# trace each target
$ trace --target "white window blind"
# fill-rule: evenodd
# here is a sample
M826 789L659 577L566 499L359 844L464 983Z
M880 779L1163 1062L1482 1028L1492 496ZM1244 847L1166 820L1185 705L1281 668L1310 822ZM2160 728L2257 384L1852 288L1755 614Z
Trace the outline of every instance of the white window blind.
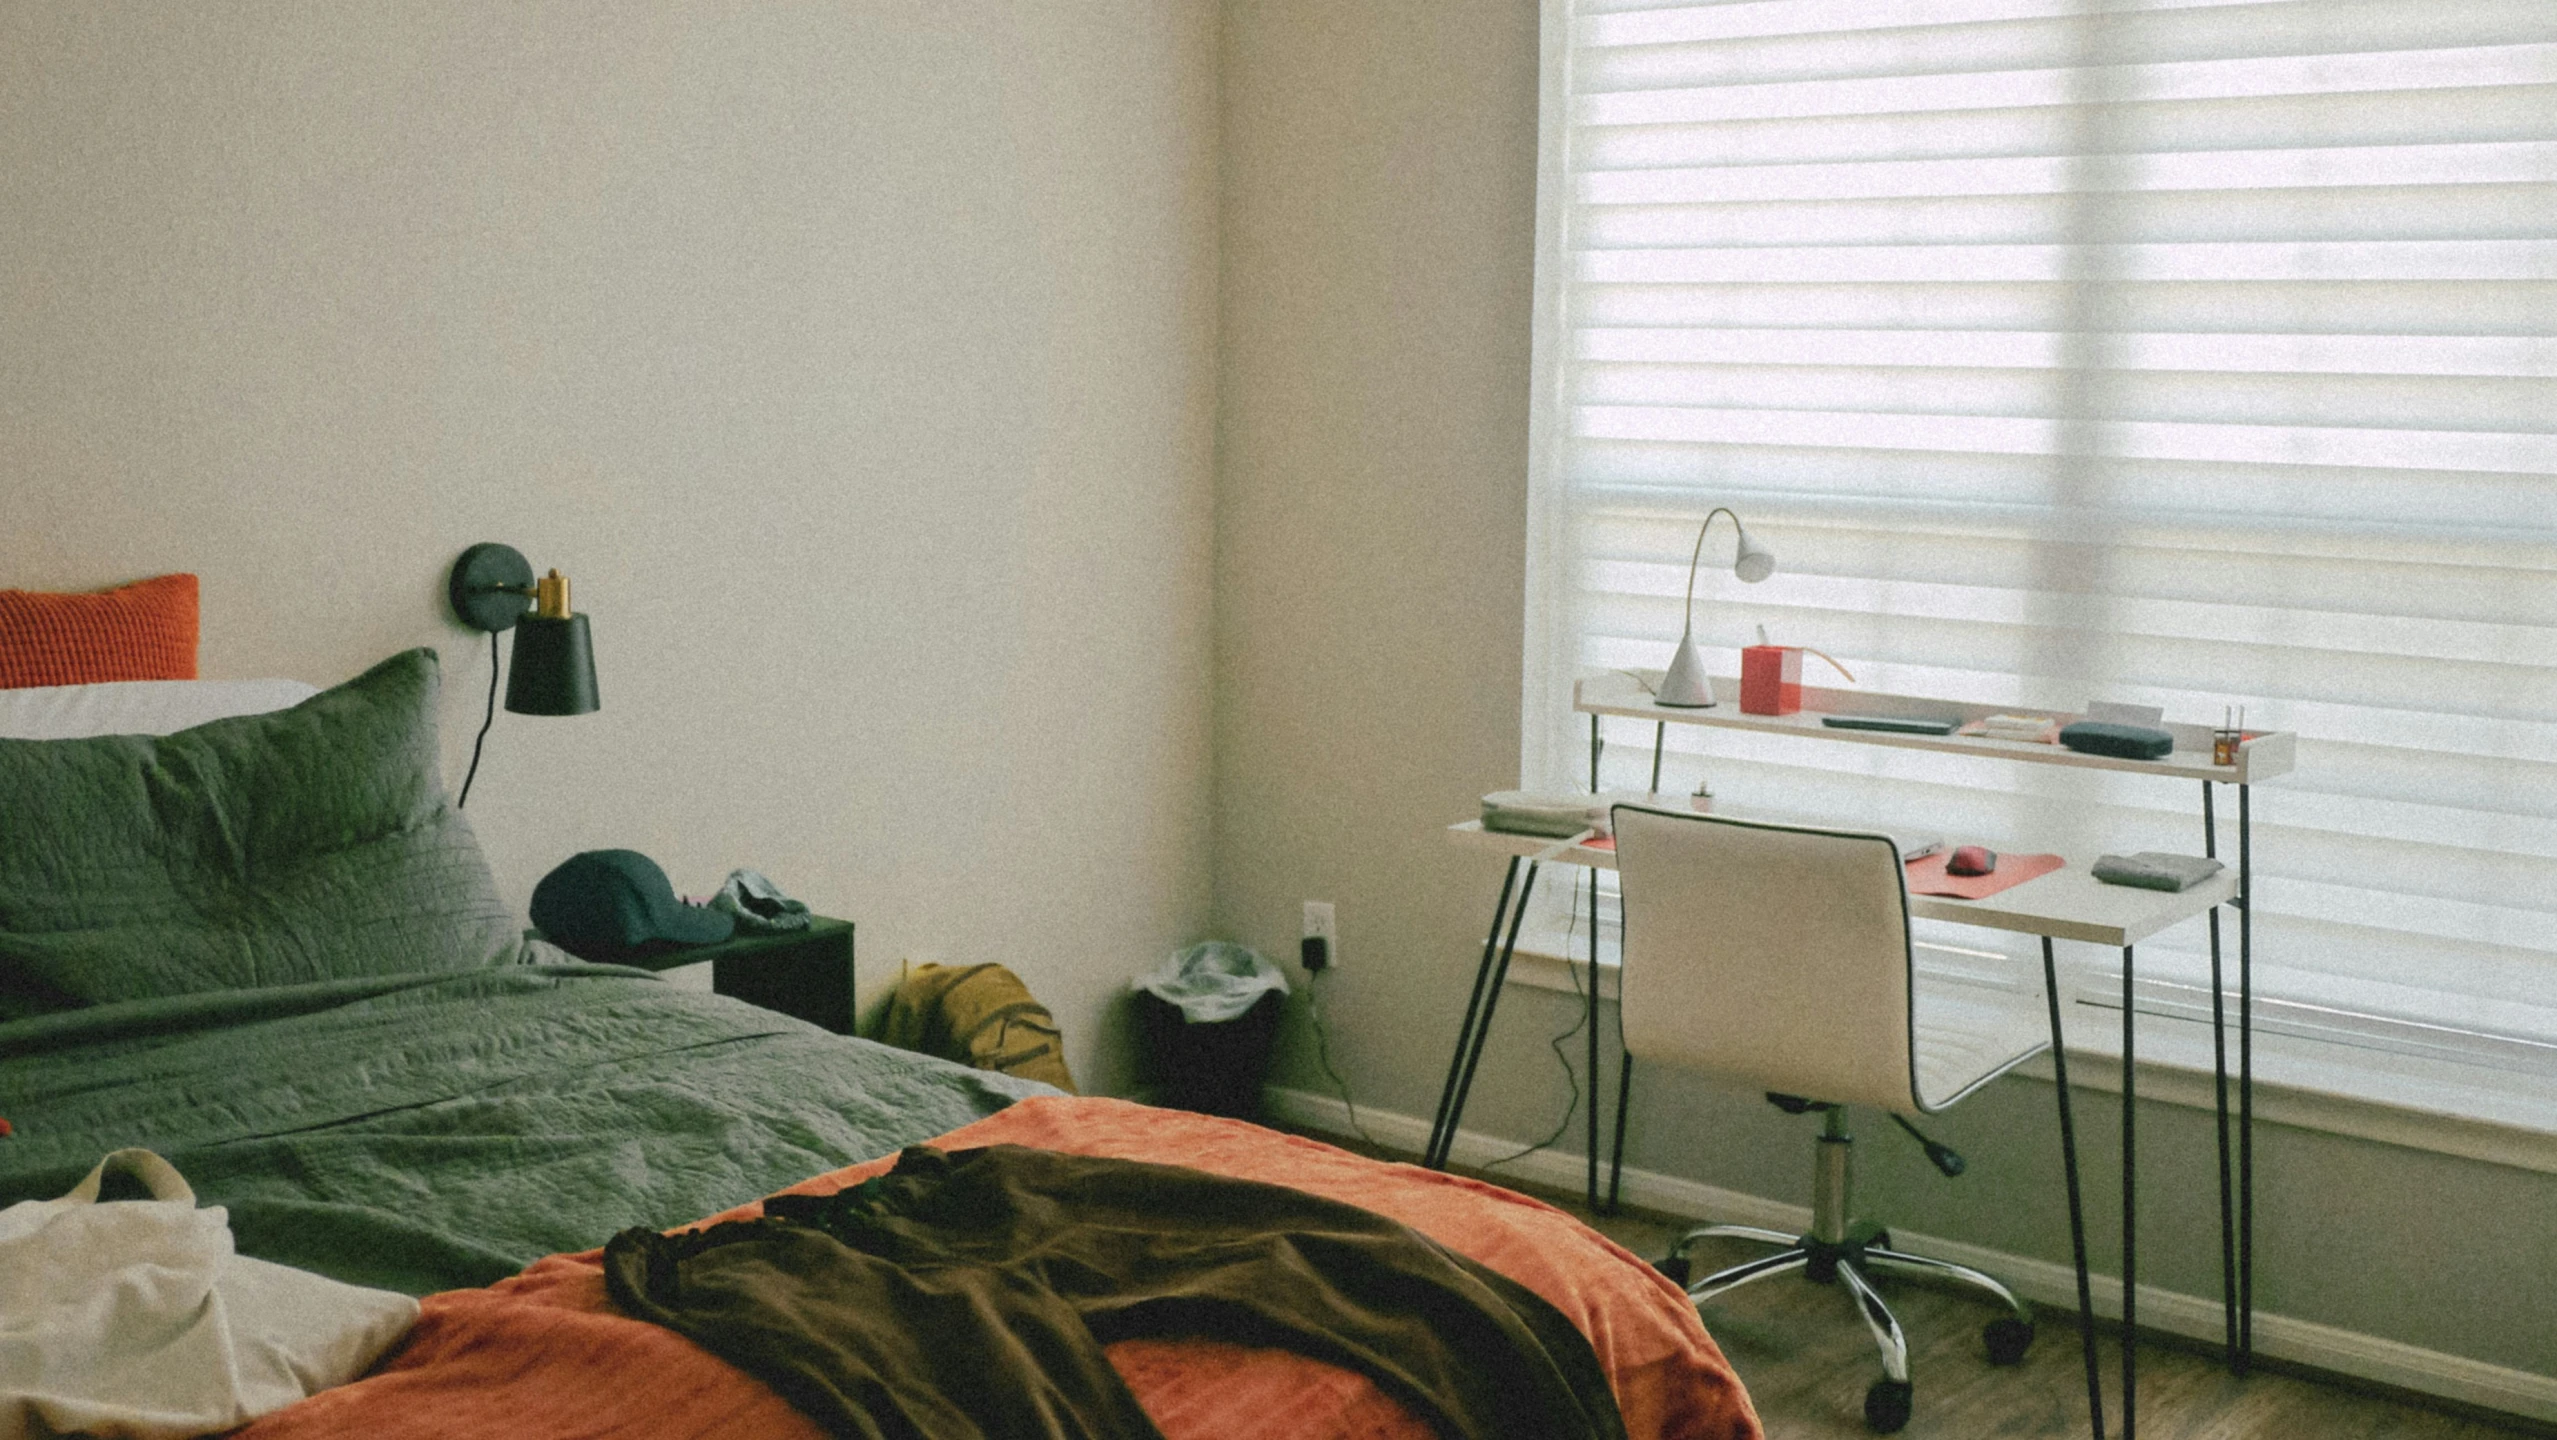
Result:
M1548 0L1524 734L1530 784L1586 784L1588 719L1569 710L1575 675L1668 663L1696 524L1715 504L1731 505L1780 558L1773 580L1739 585L1719 526L1697 589L1697 636L1727 675L1756 629L1836 655L1870 689L2066 711L2100 698L2163 705L2174 720L2217 721L2225 704L2301 737L2297 773L2254 790L2257 987L2303 1028L2557 1078L2557 0L1764 0L1654 6ZM1671 726L1664 782L1830 815L1920 820L1955 836L2026 850L2201 850L2199 785ZM2198 923L2143 950L2143 972L2190 985L2207 977ZM1647 784L1651 727L1610 723L1608 787ZM2234 792L2221 789L2222 855L2234 857Z

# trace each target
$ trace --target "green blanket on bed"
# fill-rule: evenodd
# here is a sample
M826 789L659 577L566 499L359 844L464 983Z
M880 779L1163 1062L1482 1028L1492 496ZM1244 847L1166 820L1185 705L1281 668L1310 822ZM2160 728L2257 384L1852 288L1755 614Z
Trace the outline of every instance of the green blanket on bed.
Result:
M616 967L558 963L344 979L105 1004L0 1024L0 1112L17 1130L0 1144L0 1205L65 1192L109 1149L141 1145L172 1160L206 1204L226 1205L242 1252L359 1282L417 1293L492 1282L546 1253L596 1247L626 1225L667 1228L962 1125L1047 1088L840 1036L789 1018Z

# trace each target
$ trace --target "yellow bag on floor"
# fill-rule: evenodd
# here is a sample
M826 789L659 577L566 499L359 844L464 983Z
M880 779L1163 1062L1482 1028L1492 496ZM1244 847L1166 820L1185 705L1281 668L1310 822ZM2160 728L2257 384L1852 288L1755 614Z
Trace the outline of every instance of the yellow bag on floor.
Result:
M1044 1082L1071 1093L1076 1089L1063 1056L1061 1034L1050 1011L1034 999L1021 980L1003 965L989 963L967 966L924 965L910 969L893 996L877 1038L884 1044L929 1054L979 1068Z

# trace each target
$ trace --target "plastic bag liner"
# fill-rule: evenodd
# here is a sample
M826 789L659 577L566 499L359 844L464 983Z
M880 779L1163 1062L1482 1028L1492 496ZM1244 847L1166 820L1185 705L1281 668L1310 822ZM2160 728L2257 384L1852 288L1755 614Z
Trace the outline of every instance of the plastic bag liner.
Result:
M1277 966L1250 949L1230 942L1209 941L1183 949L1153 970L1134 978L1133 986L1178 1008L1190 1024L1223 1023L1239 1017L1266 993L1288 994L1289 984Z

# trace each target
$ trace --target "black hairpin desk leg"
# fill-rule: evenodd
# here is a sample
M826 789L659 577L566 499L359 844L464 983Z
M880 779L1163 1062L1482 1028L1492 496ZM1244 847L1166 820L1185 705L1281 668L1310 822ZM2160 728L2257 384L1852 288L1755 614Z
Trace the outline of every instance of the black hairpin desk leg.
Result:
M2253 1113L2252 1105L2251 820L2249 787L2242 783L2237 786L2239 805L2239 982L2240 992L2239 1169L2238 1374L2245 1374L2252 1362L2252 1242L2253 1220L2252 1145Z
M1584 1021L1587 1031L1587 1201L1593 1211L1615 1212L1621 1187L1623 1137L1630 1062L1620 1054L1620 1080L1615 1119L1615 1137L1607 1195L1602 1207L1598 1187L1598 1145L1600 1125L1600 917L1597 878L1592 872L1589 908L1590 964ZM1591 714L1590 784L1593 795L1599 791L1602 747L1598 714ZM1666 722L1657 722L1649 782L1652 794L1657 795L1665 746Z
M2059 997L2053 941L2045 936L2042 941L2043 964L2053 1059L2078 1298L2079 1323L2094 1440L2105 1440L2099 1364L2095 1346L2087 1240Z
M2241 1373L2236 1235L2234 1215L2230 1096L2226 1038L2225 991L2220 908L2215 906L2208 914L2219 1179L2219 1191L2226 1362L2233 1373ZM2213 782L2202 781L2205 857L2217 858Z
M1621 984L1620 980L1620 1005L1619 1082L1611 1157L1611 1171L1607 1201L1608 1210L1612 1212L1618 1207L1620 1198L1627 1114L1633 1065L1630 1053L1623 1050L1621 1028Z
M1462 1113L1519 936L1539 866L1520 857L1512 857L1510 864L1439 1104L1424 1162L1430 1169L1446 1168Z
M1624 1043L1623 998L1623 942L1620 934L1619 954L1620 964L1619 974L1618 1033L1619 1081L1615 1106L1609 1182L1606 1206L1608 1213L1614 1213L1619 1207L1633 1065L1633 1059ZM1596 1072L1593 1065L1592 1084L1596 1085Z
M1601 1115L1601 1058L1599 1037L1600 1001L1600 976L1599 897L1595 870L1590 872L1588 913L1589 935L1589 972L1585 1002L1587 1114L1586 1163L1587 1203L1593 1212L1601 1210L1599 1187L1599 1142ZM1613 1211L1612 1197L1604 1208Z
M1426 1164L1436 1164L1443 1133L1450 1124L1449 1112L1461 1077L1496 956L1500 937L1523 858L1510 858L1490 930L1453 1051L1448 1076L1444 1083L1423 1157Z
M2122 1096L2122 1286L2121 1382L2122 1440L2134 1440L2136 1420L2136 1232L2135 1057L2134 950L2129 945L2122 949Z

